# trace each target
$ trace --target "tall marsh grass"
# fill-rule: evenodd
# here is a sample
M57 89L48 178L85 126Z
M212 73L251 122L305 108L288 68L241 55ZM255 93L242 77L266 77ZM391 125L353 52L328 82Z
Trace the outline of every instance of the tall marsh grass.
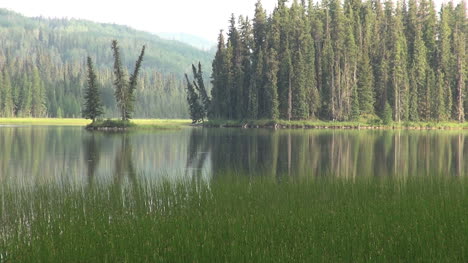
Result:
M210 183L156 183L132 181L127 184L72 186L44 185L32 188L4 184L0 185L0 262L380 262L468 262L468 180L464 177L434 177L341 179L323 177L300 179L218 177Z

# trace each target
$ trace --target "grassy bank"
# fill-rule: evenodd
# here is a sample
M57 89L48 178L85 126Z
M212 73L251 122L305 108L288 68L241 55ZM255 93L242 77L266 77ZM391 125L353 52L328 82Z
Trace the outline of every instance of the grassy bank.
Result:
M310 128L323 129L332 128L355 129L367 129L365 128L374 129L468 129L468 122L463 123L451 122L396 122L386 125L379 121L355 121L357 122L350 121L345 122L337 121L316 121L306 120L298 121L276 120L210 120L205 123L205 126L212 127L247 127L251 128L260 127L294 128Z
M201 184L157 184L133 182L125 187L120 185L76 187L62 187L47 185L30 190L21 189L5 184L1 184L0 245L0 262L93 262L97 261L120 262L367 262L468 262L468 256L468 205L468 180L464 178L448 177L368 178L359 179L315 178L279 181L264 177L260 178L224 179L219 177L209 186Z
M63 118L0 118L0 125L22 125L45 126L85 126L90 124L92 121L83 119ZM180 128L184 126L188 126L191 122L190 120L174 119L136 119L131 121L133 128L142 129L175 129Z

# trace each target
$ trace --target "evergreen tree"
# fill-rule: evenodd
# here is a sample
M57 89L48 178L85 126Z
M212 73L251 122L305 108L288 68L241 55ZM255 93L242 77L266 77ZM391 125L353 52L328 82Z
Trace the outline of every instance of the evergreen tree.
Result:
M460 123L465 121L465 110L464 106L467 89L465 74L466 76L466 65L467 61L466 54L466 43L467 39L466 34L468 34L468 25L466 17L466 10L467 10L465 2L461 2L455 9L455 23L453 33L453 46L456 69L455 79L456 87L455 85L456 101L456 118Z
M131 75L129 81L128 94L126 104L127 104L125 114L125 119L131 119L134 112L135 104L136 99L135 94L137 88L138 80L138 76L140 72L145 52L145 46L143 46L139 56L135 64L134 72Z
M278 105L277 82L278 64L277 59L277 55L276 51L272 48L270 48L268 53L265 57L265 62L266 70L265 68L266 76L264 89L265 93L265 113L264 117L268 119L278 119L279 115Z
M203 77L203 73L201 64L199 61L198 65L198 69L193 65L192 64L192 69L194 77L194 86L197 93L198 91L198 96L201 100L201 104L203 109L203 113L202 114L204 120L208 115L209 110L210 108L211 100L208 95L204 82Z
M292 93L291 100L292 98L292 118L297 120L300 119L304 119L308 118L309 108L308 110L307 95L307 89L306 68L307 70L306 60L308 53L307 47L304 46L306 38L311 33L306 31L305 11L304 7L299 4L297 0L294 1L290 10L290 21L295 26L290 32L292 41L290 44L293 51L293 58L292 62L294 66L293 70L292 87L291 91Z
M137 85L138 76L141 66L145 52L145 46L143 46L139 56L135 64L134 72L130 75L130 79L127 81L127 74L123 67L119 48L117 40L112 40L112 46L114 61L114 84L115 92L114 92L118 107L120 111L121 118L123 121L127 121L132 118L132 114L134 111L135 96L135 92Z
M256 92L250 90L251 82L256 80L252 79L254 74L253 73L252 63L253 57L252 51L254 48L254 43L252 27L251 23L248 17L244 20L241 16L240 21L240 38L241 60L241 70L243 78L240 84L242 88L239 92L240 99L239 100L243 103L240 103L240 115L243 118L250 117L249 109L253 105L248 105L253 102L249 98L251 94ZM251 95L256 97L256 94Z
M199 122L203 122L204 118L204 110L199 97L194 87L194 82L192 83L189 79L186 73L185 76L187 83L187 101L189 106L189 110L190 116L192 120L192 123L195 124Z
M413 50L414 50L413 67L412 65L413 75L414 78L412 80L418 92L418 113L419 117L423 120L427 120L430 115L430 96L431 96L429 87L426 86L426 79L428 67L427 62L427 57L425 45L422 38L421 32L422 31L418 30L416 35Z
M120 52L117 40L112 40L112 46L114 61L114 80L115 96L119 110L120 110L120 115L122 120L127 120L127 112L128 88L129 86L126 79L126 74L123 68L121 58Z
M391 68L391 77L390 86L394 116L394 120L398 122L402 120L407 120L409 116L409 87L407 73L407 47L403 25L403 13L401 9L399 6L394 21L392 35L393 43L392 45L390 66Z
M438 108L437 115L439 120L446 120L451 117L452 107L452 96L451 79L453 79L453 73L451 69L451 65L453 58L451 50L451 35L452 33L449 24L450 9L443 5L442 5L440 13L440 19L438 28L437 59L438 75L437 73L439 91L440 95L438 102Z
M227 118L226 110L227 83L227 70L225 65L227 60L226 55L226 49L223 32L221 31L218 38L218 45L216 54L212 64L212 88L211 92L212 100L209 116L216 119L223 118Z
M100 94L97 81L97 76L95 72L93 63L92 59L88 55L87 61L88 73L87 86L84 97L85 101L83 110L82 115L85 119L89 119L93 121L93 122L103 114L103 106L100 98Z

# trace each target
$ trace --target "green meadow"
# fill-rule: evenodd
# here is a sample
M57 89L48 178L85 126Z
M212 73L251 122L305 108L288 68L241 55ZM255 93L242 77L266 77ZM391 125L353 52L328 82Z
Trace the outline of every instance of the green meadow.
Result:
M76 185L42 184L31 188L2 183L0 201L0 262L468 262L468 180L464 177L441 176L348 178L324 177L293 178L289 177L247 177L236 175L216 178L209 183L196 180L176 183L168 181L150 182L134 178L123 183Z
M85 126L90 124L91 120L72 118L0 118L0 125L20 125L43 126ZM178 119L136 119L130 121L134 125L133 128L152 129L150 128L161 129L165 129L180 128L184 126L188 126L191 122L190 120Z

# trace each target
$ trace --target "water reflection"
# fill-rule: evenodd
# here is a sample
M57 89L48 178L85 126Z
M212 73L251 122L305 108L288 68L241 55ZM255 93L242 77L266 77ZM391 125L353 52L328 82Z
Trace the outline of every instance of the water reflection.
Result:
M212 163L211 171L214 177L235 171L242 174L278 176L321 176L325 175L342 176L386 176L435 175L451 175L458 176L467 175L466 164L468 160L466 154L468 148L465 141L466 131L371 131L327 130L238 130L216 129L193 129L190 145L203 144L203 152L208 152ZM192 148L190 155L200 150Z
M25 184L34 184L40 181L70 181L87 184L91 184L96 180L120 183L124 180L132 182L136 178L169 178L175 180L190 180L197 177L207 181L228 174L240 174L250 176L341 176L345 177L364 176L412 176L439 175L462 176L468 174L466 164L468 160L467 131L376 131L320 130L212 129L193 128L179 131L122 133L112 134L87 132L80 128L62 127L2 127L0 131L0 180L15 180Z

